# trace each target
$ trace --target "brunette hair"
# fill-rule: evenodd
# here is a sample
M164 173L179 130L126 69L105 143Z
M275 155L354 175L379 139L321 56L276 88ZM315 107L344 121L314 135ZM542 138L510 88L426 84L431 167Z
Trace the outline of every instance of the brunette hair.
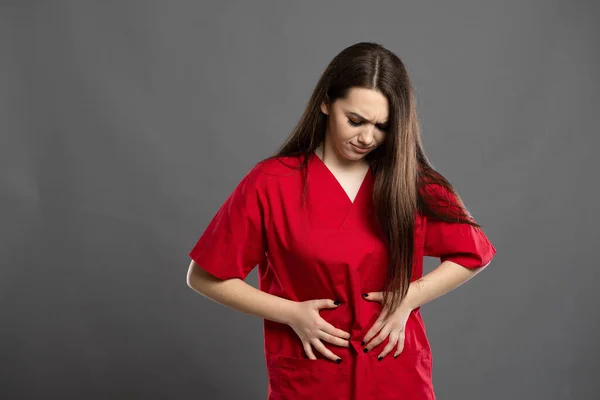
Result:
M466 208L458 194L448 180L435 170L426 156L421 139L414 92L404 64L395 54L378 43L360 42L345 48L331 61L322 74L298 123L288 138L275 154L267 159L285 156L303 156L303 161L299 166L305 173L309 158L325 137L327 115L321 113L321 103L332 104L339 98L344 98L352 86L377 90L387 98L389 106L389 124L384 143L365 156L374 175L373 207L380 226L389 247L389 262L383 304L390 314L398 307L408 291L412 269L415 221L415 213L421 213L428 217L449 222L463 222L480 228ZM439 197L440 191L424 190L427 184L437 185L448 195Z

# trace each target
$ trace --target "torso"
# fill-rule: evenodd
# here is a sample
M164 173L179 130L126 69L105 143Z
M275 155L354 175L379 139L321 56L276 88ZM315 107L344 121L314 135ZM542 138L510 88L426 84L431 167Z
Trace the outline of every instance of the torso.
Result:
M352 164L343 171L338 167L334 174L316 153L310 155L306 176L295 169L302 161L302 157L284 157L261 163L251 170L222 207L190 255L208 270L224 279L234 277L244 279L258 262L258 284L261 291L295 302L319 299L338 299L339 307L320 309L319 314L326 323L352 334L348 347L323 344L343 360L340 364L326 358L322 353L315 351L316 360L308 359L299 337L289 325L264 319L264 350L269 383L268 400L297 400L325 398L356 400L375 399L379 400L408 399L433 400L431 352L423 321L418 308L412 311L406 323L403 351L396 360L390 354L379 362L377 356L388 343L388 338L365 354L361 342L382 311L381 303L364 299L361 294L385 290L390 252L385 237L378 223L372 200L374 176L365 164ZM424 232L421 218L415 215L415 248L411 281L422 276Z
M335 178L350 200L353 203L359 190L365 178L369 168L369 165L365 163L361 163L360 167L354 168L350 171L332 167L326 164L323 159L322 150L322 144L314 151L317 156Z

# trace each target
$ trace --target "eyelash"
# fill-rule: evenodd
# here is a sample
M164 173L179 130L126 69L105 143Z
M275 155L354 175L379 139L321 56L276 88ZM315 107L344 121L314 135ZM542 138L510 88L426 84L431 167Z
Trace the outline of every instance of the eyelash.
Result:
M347 120L347 121L349 125L353 127L357 127L363 124L361 123L363 122L359 122L357 123L355 122L350 119ZM387 128L378 128L380 131L387 132Z

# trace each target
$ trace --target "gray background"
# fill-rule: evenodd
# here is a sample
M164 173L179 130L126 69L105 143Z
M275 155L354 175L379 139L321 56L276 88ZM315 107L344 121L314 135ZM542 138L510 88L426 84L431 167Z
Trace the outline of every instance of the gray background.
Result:
M222 202L253 164L276 150L296 123L320 74L336 53L355 42L371 40L384 44L404 59L417 91L425 147L435 166L452 182L499 252L487 270L456 290L422 307L433 351L435 388L439 399L594 399L600 391L600 319L597 307L598 191L595 154L599 141L599 4L591 1L555 1L269 2L119 1L18 1L0 2L0 179L1 207L0 398L157 399L265 399L267 387L262 338L262 320L213 303L186 287L187 254ZM436 266L439 260L426 258L427 270ZM256 269L247 280L256 286Z

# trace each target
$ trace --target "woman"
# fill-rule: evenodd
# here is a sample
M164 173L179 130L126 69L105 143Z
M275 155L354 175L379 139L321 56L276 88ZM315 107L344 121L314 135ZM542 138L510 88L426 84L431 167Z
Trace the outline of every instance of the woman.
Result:
M488 266L496 250L467 210L451 184L431 166L423 149L412 88L403 62L387 49L376 43L358 43L343 50L326 68L296 129L275 155L256 164L226 200L189 254L192 259L187 276L188 285L208 298L232 308L264 318L264 351L269 380L268 399L434 399L431 351L419 307L460 285ZM423 256L439 257L442 263L432 272L422 277ZM259 290L244 282L244 278L258 264Z

